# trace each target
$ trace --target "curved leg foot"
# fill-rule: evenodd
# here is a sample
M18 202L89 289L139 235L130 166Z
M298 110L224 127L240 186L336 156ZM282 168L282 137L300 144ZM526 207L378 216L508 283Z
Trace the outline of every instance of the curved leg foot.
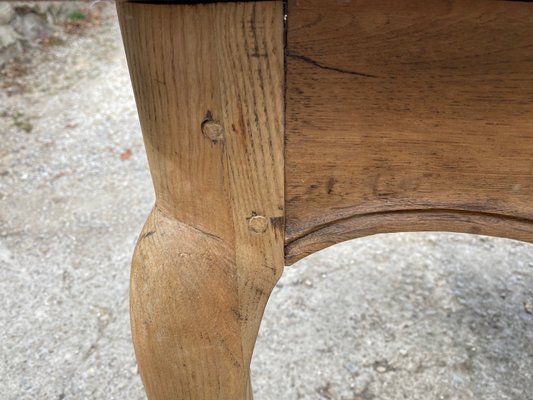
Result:
M233 251L220 239L179 222L162 214L159 210L154 209L147 222L139 239L134 256L131 279L131 320L136 354L142 378L149 398L158 400L193 399L226 399L230 400L251 399L251 386L249 382L249 366L258 328L268 297L280 274L272 275L269 281L262 280L262 287L241 285L244 279L234 262Z

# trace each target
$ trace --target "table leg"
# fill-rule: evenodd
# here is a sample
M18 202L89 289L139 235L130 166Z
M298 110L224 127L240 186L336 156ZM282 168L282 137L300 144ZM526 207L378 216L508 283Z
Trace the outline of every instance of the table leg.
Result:
M142 379L150 400L184 399L229 400L252 399L249 368L255 341L266 302L283 269L284 262L283 85L283 3L262 1L178 5L118 2L118 10L127 58L156 195L156 204L140 236L134 255L131 282L131 317L134 345Z
M265 282L263 287L239 285L241 269L235 263L232 248L219 239L169 217L156 208L151 214L140 236L133 260L130 297L132 328L137 359L147 394L150 399L241 399L252 400L249 382L249 363L261 317L275 279ZM253 279L249 276L244 279L249 282Z

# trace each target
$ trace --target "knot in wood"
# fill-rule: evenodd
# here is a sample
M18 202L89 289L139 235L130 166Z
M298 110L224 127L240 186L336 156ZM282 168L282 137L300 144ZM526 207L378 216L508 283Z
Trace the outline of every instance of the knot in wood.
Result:
M205 119L202 123L201 127L203 134L213 142L215 143L224 140L224 129L222 125L219 121L209 119Z
M248 226L249 228L252 232L260 234L266 232L266 231L268 227L268 219L263 216L257 215L253 215L248 221Z

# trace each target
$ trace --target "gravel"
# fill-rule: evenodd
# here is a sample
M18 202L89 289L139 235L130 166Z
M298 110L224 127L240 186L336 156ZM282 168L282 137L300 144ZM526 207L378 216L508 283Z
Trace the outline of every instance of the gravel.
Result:
M102 24L87 30L83 35L71 35L65 44L34 51L28 64L20 65L21 75L0 80L0 340L0 400L46 399L145 399L131 344L127 297L130 256L137 236L154 200L130 83L113 6L106 5ZM256 400L328 399L359 400L442 399L533 400L533 246L511 240L447 233L407 233L369 237L339 244L306 258L288 269L274 291L260 332L252 367Z

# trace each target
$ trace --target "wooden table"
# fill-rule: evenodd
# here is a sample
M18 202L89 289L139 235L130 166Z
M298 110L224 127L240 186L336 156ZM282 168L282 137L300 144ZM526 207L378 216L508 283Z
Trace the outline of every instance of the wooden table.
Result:
M533 4L517 1L473 0L376 0L290 0L286 1L186 1L163 4L122 1L117 4L121 27L157 200L136 246L131 277L131 320L136 353L143 382L150 400L183 399L252 399L249 366L264 307L284 267L320 249L345 240L383 232L440 230L500 236L533 242Z

